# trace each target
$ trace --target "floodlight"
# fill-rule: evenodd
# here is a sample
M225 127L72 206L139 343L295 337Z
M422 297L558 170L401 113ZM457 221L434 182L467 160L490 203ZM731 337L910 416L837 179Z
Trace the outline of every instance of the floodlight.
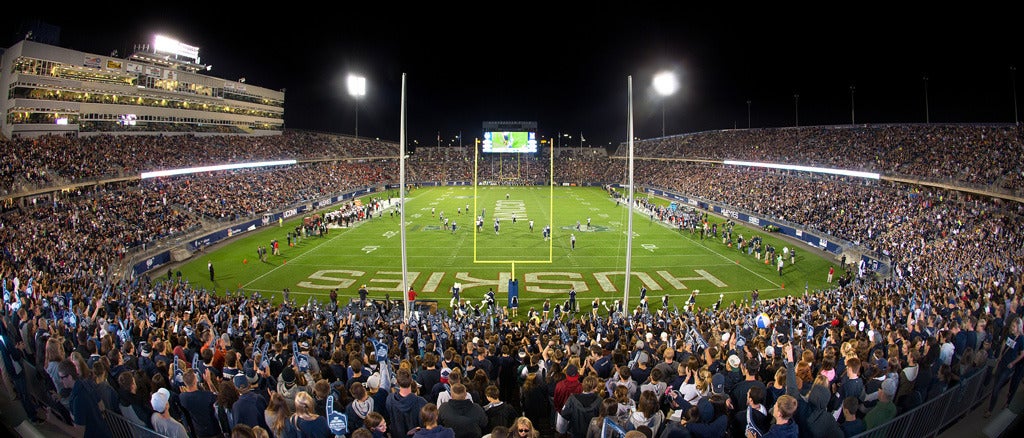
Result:
M661 72L654 76L653 85L655 89L660 95L665 96L673 94L678 89L679 84L675 74L665 71L667 72Z
M347 88L350 95L354 97L358 97L365 96L366 92L366 81L365 77L350 74L347 78Z

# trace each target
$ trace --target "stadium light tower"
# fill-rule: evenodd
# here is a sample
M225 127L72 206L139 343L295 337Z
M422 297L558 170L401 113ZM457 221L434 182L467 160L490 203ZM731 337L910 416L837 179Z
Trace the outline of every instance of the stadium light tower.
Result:
M924 86L924 93L926 124L930 124L930 112L928 94L928 81L929 79L926 73L922 78Z
M679 89L679 83L677 77L673 72L668 71L664 71L655 75L653 79L653 86L656 92L663 97L661 104L662 104L662 137L665 137L665 100L664 98L673 94Z
M1011 86L1014 109L1014 123L1015 125L1019 124L1019 120L1017 102L1017 97L1015 80L1016 76L1016 67L1012 65L1010 66L1011 82Z
M347 87L349 95L355 98L356 103L355 122L355 136L358 140L358 121L359 101L366 93L366 81L365 77L353 74L349 74L347 78Z
M747 106L748 131L751 127L751 100L748 99L746 102Z

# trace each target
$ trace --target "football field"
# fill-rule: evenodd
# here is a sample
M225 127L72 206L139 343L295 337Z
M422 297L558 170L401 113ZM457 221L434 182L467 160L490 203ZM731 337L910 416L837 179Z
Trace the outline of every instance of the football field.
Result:
M627 208L600 187L527 187L481 186L416 188L407 194L405 235L408 282L422 300L436 300L446 309L453 284L461 283L462 297L475 303L492 287L500 305L506 304L509 279L517 279L522 312L550 298L552 304L566 302L570 288L575 288L580 309L588 312L595 297L610 304L623 297L627 252ZM385 210L348 228L333 228L324 236L305 237L292 247L287 245L287 235L302 218L250 232L200 254L180 268L191 284L220 292L242 290L280 301L283 288L289 288L293 299L304 304L310 296L323 302L334 288L340 297L355 297L360 286L365 284L372 298L402 299L401 229L394 198ZM640 288L645 286L652 311L660 307L662 296L668 294L671 305L682 306L693 290L699 290L697 305L710 306L722 296L723 305L749 299L751 290L758 289L762 299L827 288L828 254L739 223L734 227L733 242L741 234L747 241L757 235L781 253L783 246L798 250L794 265L787 256L782 277L774 266L722 243L722 237L701 239L699 235L673 228L634 209L629 308L636 307ZM268 255L265 263L258 260L256 248L275 239L280 243L280 255ZM709 221L724 229L725 218L710 216ZM207 263L215 265L215 281L210 282ZM543 238L543 229L550 223L551 239ZM475 227L478 216L482 217L483 227Z

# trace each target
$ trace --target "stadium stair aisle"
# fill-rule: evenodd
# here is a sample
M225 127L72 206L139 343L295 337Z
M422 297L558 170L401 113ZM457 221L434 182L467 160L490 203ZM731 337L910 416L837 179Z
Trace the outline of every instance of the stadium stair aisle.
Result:
M990 418L984 418L984 412L988 402L987 397L973 409L963 418L938 435L938 438L971 438L976 437L981 438L1014 437L1019 436L1024 424L1021 420L1021 414L1024 410L1024 390L1018 389L1012 401L1006 409L995 410ZM999 398L996 406L1002 406L1005 402L1005 394ZM1006 392L1005 386L1002 392Z

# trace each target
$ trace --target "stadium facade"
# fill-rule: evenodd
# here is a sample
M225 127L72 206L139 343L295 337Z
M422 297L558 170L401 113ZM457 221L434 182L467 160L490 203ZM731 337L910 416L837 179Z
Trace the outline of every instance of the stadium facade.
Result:
M0 98L3 115L0 126L5 137L32 137L49 134L90 135L109 133L127 134L136 133L146 134L165 133L279 135L284 129L284 90L276 91L245 83L243 79L236 81L205 75L208 67L198 63L198 47L194 59L162 52L142 44L127 58L87 53L25 39L3 52L0 84L6 92Z

